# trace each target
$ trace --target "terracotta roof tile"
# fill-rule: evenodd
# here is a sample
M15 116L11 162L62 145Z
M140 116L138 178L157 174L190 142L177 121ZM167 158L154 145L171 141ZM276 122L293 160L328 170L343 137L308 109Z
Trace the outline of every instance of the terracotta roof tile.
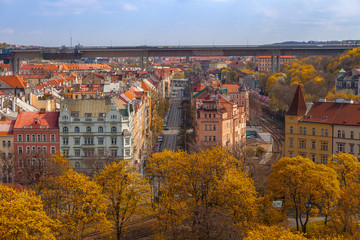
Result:
M22 128L26 125L32 125L34 124L34 120L36 117L39 121L39 125L48 125L50 129L51 128L58 128L58 122L59 112L48 112L44 113L34 112L20 112L17 117L15 124L14 129L21 128Z
M0 76L0 81L2 81L15 88L17 87L18 88L25 88L26 83L24 81L20 76Z

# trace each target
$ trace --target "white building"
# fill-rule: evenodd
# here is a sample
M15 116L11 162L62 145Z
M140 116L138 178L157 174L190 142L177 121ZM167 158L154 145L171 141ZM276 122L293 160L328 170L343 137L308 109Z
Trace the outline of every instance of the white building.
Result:
M112 98L96 99L66 99L61 102L61 107L59 119L60 143L60 148L63 154L66 155L73 167L79 170L86 170L88 167L85 160L94 157L107 160L111 155L112 159L122 160L132 160L133 130L133 126L134 109L132 104L125 104L117 97Z

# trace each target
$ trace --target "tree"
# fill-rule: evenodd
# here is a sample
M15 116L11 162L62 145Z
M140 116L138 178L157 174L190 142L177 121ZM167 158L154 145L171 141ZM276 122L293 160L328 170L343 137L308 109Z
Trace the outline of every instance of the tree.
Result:
M124 227L128 221L133 215L145 213L145 208L148 207L150 188L146 180L143 178L132 169L127 162L123 161L119 162L114 162L106 166L100 174L96 176L95 180L102 188L103 193L106 195L109 201L108 206L108 217L115 222L115 226L117 233L117 239L120 240Z
M46 215L40 197L36 196L33 191L26 191L20 192L10 187L0 185L0 234L2 239L52 239L56 239L57 235L56 231L61 225L59 221L52 219Z
M285 157L279 160L278 163L273 166L271 174L269 178L269 190L277 200L282 200L285 207L286 208L293 211L295 216L297 230L300 230L299 221L303 231L305 234L307 224L309 221L310 216L318 214L320 208L323 207L323 203L322 199L330 196L331 198L336 199L340 193L339 183L336 177L336 173L333 169L321 164L316 164L308 158L303 158L299 156L292 158ZM306 220L302 220L304 216Z
M13 178L14 172L13 173L14 167L14 156L13 152L9 152L6 156L6 152L1 150L0 151L0 171L2 172L2 176L1 181L2 179L3 183L9 183L13 182Z
M154 204L153 206L154 214L161 228L161 233L171 239L191 238L206 239L224 239L228 238L228 232L224 230L226 225L231 232L239 237L241 233L256 222L257 205L256 194L252 180L247 176L241 163L219 147L211 149L206 149L199 153L193 153L165 151L160 153L153 154L149 160L148 169L148 175L153 180Z
M272 240L306 240L307 238L300 234L293 233L288 229L283 229L276 226L270 226L272 227L265 226L261 226L253 230L249 231L248 236L243 240L255 240L253 239L259 240L263 239Z
M61 222L62 226L59 230L62 238L69 239L81 239L83 234L87 231L95 229L98 231L106 231L109 229L110 223L106 218L107 204L106 196L101 191L101 187L84 175L73 171L72 169L68 169L60 175L54 175L46 177L38 184L34 188L39 192L44 203L44 208L48 216Z
M350 154L344 153L340 153L340 154L332 156L329 160L327 165L336 171L338 180L339 180L341 188L340 194L341 198L339 199L338 203L335 208L331 211L333 222L337 229L339 233L347 232L354 235L356 229L355 228L354 223L360 221L360 184L359 180L360 164L356 157Z

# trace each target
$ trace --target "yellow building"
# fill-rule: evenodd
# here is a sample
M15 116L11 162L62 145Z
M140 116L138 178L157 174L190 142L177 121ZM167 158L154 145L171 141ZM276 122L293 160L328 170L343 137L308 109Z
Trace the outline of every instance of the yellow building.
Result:
M301 156L306 157L318 163L325 163L332 153L332 118L327 115L324 111L320 111L323 107L321 102L315 103L308 113L307 110L306 103L300 86L298 86L291 105L285 117L285 134L284 155L287 157Z

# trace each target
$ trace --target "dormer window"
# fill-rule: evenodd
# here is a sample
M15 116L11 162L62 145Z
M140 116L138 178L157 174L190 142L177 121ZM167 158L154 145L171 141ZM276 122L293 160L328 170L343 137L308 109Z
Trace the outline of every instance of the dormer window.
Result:
M38 118L35 118L34 120L34 124L38 124Z

